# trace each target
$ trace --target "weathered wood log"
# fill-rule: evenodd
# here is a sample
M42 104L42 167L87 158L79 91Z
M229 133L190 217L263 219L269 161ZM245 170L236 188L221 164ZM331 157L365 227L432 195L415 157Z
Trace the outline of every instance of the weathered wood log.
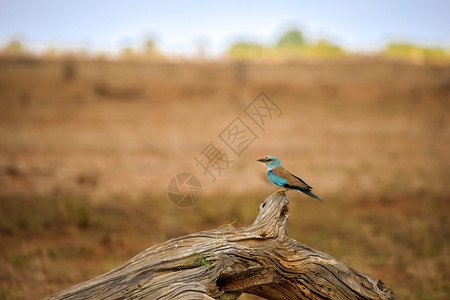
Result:
M235 229L230 225L213 230L196 233L173 239L145 250L121 266L105 274L52 295L48 299L236 299L243 293L254 294L267 299L395 299L393 291L380 280L373 280L349 267L330 256L310 248L288 237L286 233L286 223L288 216L288 200L284 192L278 191L263 201L260 206L259 214L251 226Z

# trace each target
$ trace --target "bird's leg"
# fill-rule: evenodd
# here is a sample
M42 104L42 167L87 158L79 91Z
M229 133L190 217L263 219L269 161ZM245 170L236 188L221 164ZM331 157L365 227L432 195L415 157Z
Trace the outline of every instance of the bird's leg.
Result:
M278 190L277 189L276 193L281 193L285 194L289 189L287 188L283 188Z

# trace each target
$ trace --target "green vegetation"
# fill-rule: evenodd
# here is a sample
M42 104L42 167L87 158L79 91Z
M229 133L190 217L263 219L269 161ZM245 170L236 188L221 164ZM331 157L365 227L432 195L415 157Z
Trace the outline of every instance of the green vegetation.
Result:
M305 39L301 31L296 29L292 29L282 34L276 42L272 45L263 45L256 42L240 41L230 46L224 56L234 60L282 61L287 59L290 60L310 58L338 58L347 55L357 55L357 53L349 53L340 47L325 39L314 41L309 41ZM378 52L380 56L411 61L415 63L429 63L445 61L450 61L450 49L444 49L436 47L423 47L409 43L392 42ZM170 57L161 52L158 48L155 42L151 39L145 39L138 47L127 46L123 47L116 58L127 61L158 60L164 60ZM112 55L105 52L91 53L82 48L77 50L64 51L54 46L49 46L40 56L47 58L91 58L102 60L113 57ZM19 40L13 40L2 48L0 47L0 56L9 57L32 57L36 56ZM204 57L204 54L199 53L197 58Z
M166 57L159 51L158 51L155 43L152 39L148 39L144 41L142 46L137 49L129 46L122 49L119 57L123 60L161 60Z
M240 42L231 46L228 51L228 57L232 59L243 60L276 60L306 58L316 57L319 58L331 58L340 57L349 53L329 41L323 39L316 42L311 42L304 39L303 35L299 30L293 29L283 34L274 46L265 46L255 43ZM426 48L411 44L399 43L391 43L380 51L380 55L409 60L417 63L447 61L450 59L450 50L446 50L439 48Z
M396 58L405 59L420 63L425 62L430 62L444 60L448 60L450 57L450 51L448 50L446 51L440 48L428 48L406 43L391 43L382 50L382 54Z
M282 35L274 46L264 47L262 45L251 43L238 43L230 47L228 52L228 56L233 59L246 60L251 60L255 59L260 60L275 60L292 59L312 57L336 57L344 55L346 52L339 47L326 40L321 40L315 43L308 42L303 37L302 33L298 30L294 29L289 31Z
M204 257L203 255L198 255L197 258L201 265L207 268L211 267L212 266L212 262Z
M306 44L300 31L296 30L291 30L284 34L280 39L277 44L277 47L280 48L299 47L302 47L306 45Z
M79 230L84 230L88 228L92 225L91 213L92 207L85 197L69 195L59 196L50 196L33 198L20 196L14 197L0 198L1 206L3 212L12 212L4 215L0 219L0 233L9 235L34 236L44 234L61 234L66 229L70 227Z
M263 58L264 53L264 49L261 45L254 43L238 43L234 45L229 49L229 56L235 59L240 59L244 60L249 59Z

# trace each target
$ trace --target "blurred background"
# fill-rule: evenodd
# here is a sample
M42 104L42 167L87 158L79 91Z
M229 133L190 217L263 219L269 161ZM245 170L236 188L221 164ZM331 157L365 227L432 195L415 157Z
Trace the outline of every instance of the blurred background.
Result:
M259 203L277 189L266 177L266 167L255 160L269 154L279 157L285 167L314 187L314 192L325 200L321 203L296 192L289 192L290 214L287 227L290 237L328 254L375 279L381 278L402 299L448 299L450 295L450 230L449 226L450 174L450 34L449 3L444 1L340 1L335 3L298 1L261 1L204 3L199 1L115 1L64 2L51 0L43 1L0 1L0 245L0 299L37 299L113 269L145 249L171 238L217 227L237 220L236 227L249 226L257 215ZM201 181L202 195L196 204L182 209L167 198L168 182L181 171L191 173ZM210 167L215 179L196 162L213 145L232 162L221 171ZM268 96L267 103L280 110L266 118L262 128L246 113L262 91ZM245 142L237 155L224 138L238 116L252 136L235 137Z

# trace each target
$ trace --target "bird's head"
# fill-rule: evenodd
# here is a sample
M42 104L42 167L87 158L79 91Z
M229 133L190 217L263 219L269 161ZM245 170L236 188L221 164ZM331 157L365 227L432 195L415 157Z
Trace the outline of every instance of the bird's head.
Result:
M273 156L267 155L266 157L256 160L265 163L269 169L276 168L274 167L281 166L281 163L279 159Z

